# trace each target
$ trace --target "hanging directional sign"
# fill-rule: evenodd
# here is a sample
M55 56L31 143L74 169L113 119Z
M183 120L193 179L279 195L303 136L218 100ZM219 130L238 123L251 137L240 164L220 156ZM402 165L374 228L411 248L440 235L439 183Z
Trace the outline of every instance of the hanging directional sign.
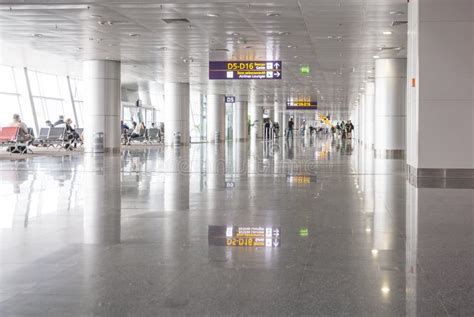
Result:
M225 96L225 103L235 103L235 96Z
M208 239L209 245L236 247L260 247L275 248L281 246L281 231L279 227L265 226L251 227L253 226L222 226L208 225Z
M286 109L289 110L317 110L317 101L313 101L310 99L295 99L297 100L293 100L287 101L287 104Z
M282 61L209 61L209 80L230 79L248 79L252 80L273 79L282 79Z

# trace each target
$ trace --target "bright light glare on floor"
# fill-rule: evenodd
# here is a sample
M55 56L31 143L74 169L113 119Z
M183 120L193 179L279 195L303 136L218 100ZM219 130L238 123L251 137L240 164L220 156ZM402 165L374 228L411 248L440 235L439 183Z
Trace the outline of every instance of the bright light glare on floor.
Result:
M372 249L371 252L373 256L377 256L378 252L378 250L376 249Z
M390 292L390 288L386 286L385 286L381 288L382 293L387 294Z

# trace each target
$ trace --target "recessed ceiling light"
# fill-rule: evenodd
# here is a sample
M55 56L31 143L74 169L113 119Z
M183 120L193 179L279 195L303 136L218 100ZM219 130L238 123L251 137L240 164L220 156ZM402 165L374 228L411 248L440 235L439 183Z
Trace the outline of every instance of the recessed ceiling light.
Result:
M268 17L280 17L280 14L278 13L270 12L266 14Z
M391 35L392 33L392 31L384 31L383 34L386 35Z
M377 59L381 56L376 55L373 56L374 59Z
M235 32L231 34L234 36L238 36L241 34L237 32Z
M369 73L370 73L374 72L371 70L366 71Z
M284 32L280 31L279 33L278 31L278 35L289 35L292 33L288 32Z
M291 48L297 48L297 46L295 45L289 45L286 47Z
M80 47L75 48L78 50L82 50L84 48Z
M217 13L207 13L206 15L209 17L218 17L221 16Z
M402 15L405 13L401 11L390 11L389 14L392 15Z
M299 56L295 55L294 57L295 59L299 58Z
M33 33L33 37L35 37L39 38L44 36L44 35L39 33L35 33L34 35Z
M245 49L249 49L253 47L251 46L245 46Z
M102 18L102 16L100 15L94 14L92 15L91 16L91 17L96 18Z
M372 249L371 251L372 255L376 256L378 254L378 250L376 249Z
M390 292L390 288L386 286L385 286L381 288L382 293L386 294Z
M131 34L127 34L131 37L138 37L141 35L137 33L129 33Z
M330 36L332 35L326 37L329 39L333 39L334 37L335 36Z
M96 22L100 25L105 25L106 23L106 21L105 21L100 20Z

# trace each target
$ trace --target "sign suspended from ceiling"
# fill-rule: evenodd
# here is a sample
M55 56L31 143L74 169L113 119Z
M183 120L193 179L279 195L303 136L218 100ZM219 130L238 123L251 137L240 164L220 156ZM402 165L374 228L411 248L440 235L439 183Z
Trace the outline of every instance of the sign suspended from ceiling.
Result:
M313 101L310 99L305 98L303 99L299 99L287 101L287 104L286 109L289 110L317 110L317 101Z
M238 79L257 80L282 79L282 61L209 61L209 80L233 80Z

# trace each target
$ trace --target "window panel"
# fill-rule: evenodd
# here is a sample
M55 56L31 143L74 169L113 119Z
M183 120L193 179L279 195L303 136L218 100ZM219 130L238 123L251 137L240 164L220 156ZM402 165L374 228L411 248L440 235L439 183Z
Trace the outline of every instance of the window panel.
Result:
M13 94L4 94L0 93L0 127L9 126L12 121L13 114L17 113L18 114L22 115L19 105L17 96ZM29 123L25 122L29 127Z
M0 66L0 92L16 93L16 88L13 74L13 70L12 67L4 66Z

